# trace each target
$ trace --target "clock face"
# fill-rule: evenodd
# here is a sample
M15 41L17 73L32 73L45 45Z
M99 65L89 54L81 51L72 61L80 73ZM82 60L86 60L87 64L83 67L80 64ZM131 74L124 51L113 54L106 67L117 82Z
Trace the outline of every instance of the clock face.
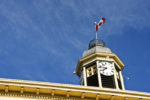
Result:
M108 76L110 76L114 74L115 69L112 63L110 62L102 61L104 62L99 62L98 67L100 71L101 74Z

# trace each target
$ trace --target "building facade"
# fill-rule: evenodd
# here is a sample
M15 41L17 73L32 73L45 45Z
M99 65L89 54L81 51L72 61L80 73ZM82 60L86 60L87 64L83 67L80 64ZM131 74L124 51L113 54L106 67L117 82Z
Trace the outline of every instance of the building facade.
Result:
M124 70L124 65L117 55L112 52L108 47L106 47L104 42L100 39L95 39L91 41L90 41L89 45L88 50L84 51L83 55L81 59L79 59L76 69L75 73L80 79L80 85L59 84L57 83L40 82L32 81L17 80L9 79L0 79L0 100L150 100L150 93L131 91L125 90L125 88L122 73L123 68Z

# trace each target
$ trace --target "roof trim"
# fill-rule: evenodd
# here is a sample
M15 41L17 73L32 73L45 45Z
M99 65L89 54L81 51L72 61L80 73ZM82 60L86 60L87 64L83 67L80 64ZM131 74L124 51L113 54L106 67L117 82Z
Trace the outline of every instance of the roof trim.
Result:
M96 87L85 86L75 85L64 84L54 83L43 82L33 81L18 80L10 79L0 79L0 90L1 90L7 93L8 92L9 94L9 91L16 91L21 94L28 93L35 93L35 95L46 94L51 94L53 96L55 95L53 94L60 95L78 97L85 98L83 97L90 98L96 98L98 94L100 94L100 98L105 98L107 94L107 97L110 97L115 96L115 98L119 97L126 98L124 97L133 98L139 98L148 99L150 100L150 93L139 92L133 91L122 90L108 89L107 88L103 89Z

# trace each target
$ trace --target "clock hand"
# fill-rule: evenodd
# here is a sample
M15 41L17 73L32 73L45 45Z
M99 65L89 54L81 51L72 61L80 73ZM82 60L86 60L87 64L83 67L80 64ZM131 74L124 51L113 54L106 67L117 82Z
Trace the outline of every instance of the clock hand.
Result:
M103 71L108 68L106 67L104 67Z

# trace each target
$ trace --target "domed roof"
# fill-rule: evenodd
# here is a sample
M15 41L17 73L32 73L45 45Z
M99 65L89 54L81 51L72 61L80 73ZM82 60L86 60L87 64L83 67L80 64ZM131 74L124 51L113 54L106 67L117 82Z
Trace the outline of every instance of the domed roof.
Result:
M104 41L101 39L94 39L90 41L88 48L89 49L83 52L83 57L85 57L94 53L112 53L112 51L108 48L106 47Z
M88 49L90 49L96 46L103 46L104 48L105 44L104 41L101 39L94 39L90 41Z

